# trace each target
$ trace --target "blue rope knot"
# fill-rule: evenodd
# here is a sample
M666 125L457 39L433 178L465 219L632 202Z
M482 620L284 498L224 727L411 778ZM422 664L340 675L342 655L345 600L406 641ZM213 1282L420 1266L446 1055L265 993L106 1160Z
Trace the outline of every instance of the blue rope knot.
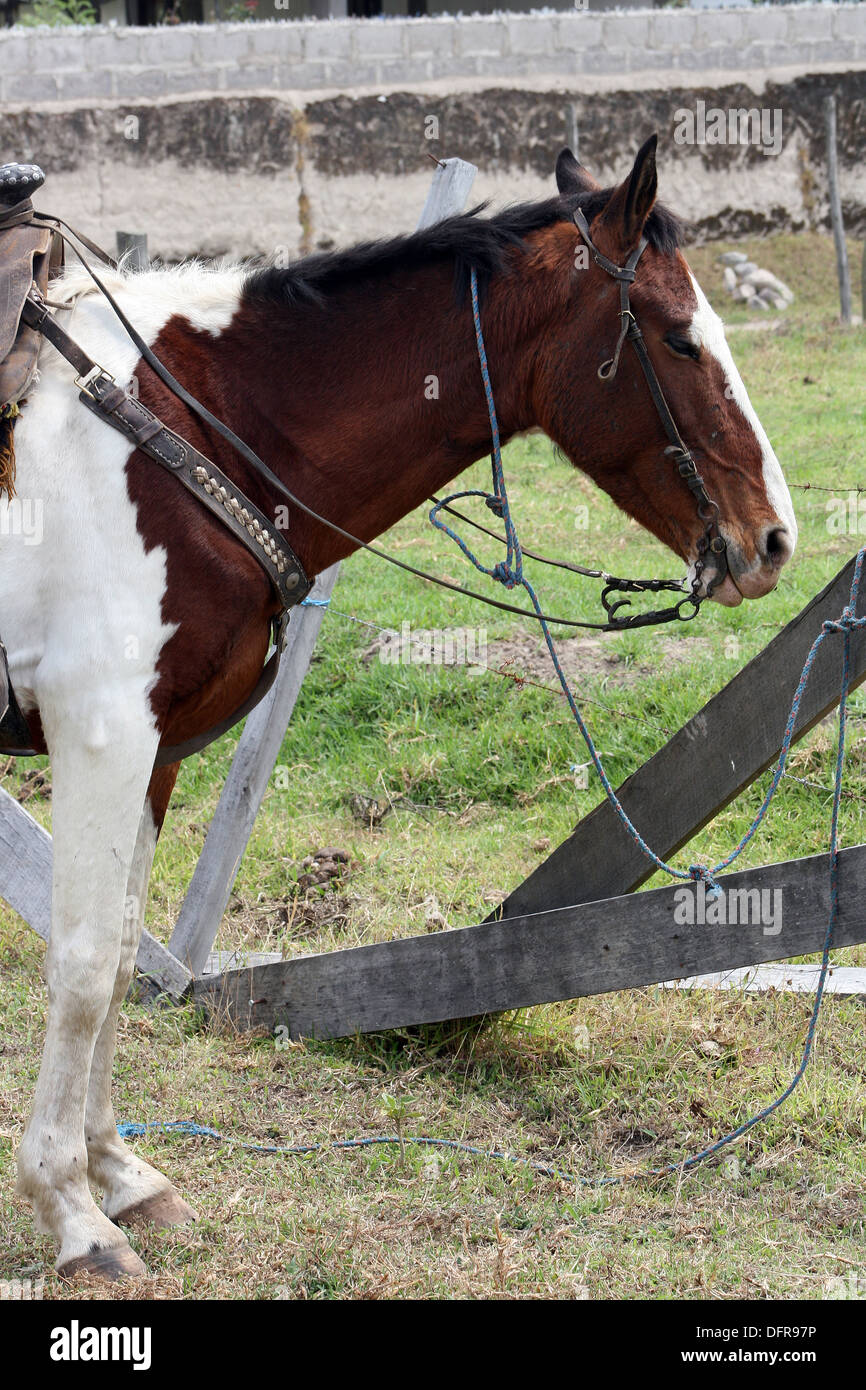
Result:
M513 572L507 561L501 561L496 563L491 572L492 576L494 580L503 584L506 589L512 589L522 583L522 574Z
M721 896L722 890L715 880L709 866L702 864L692 864L688 870L690 879L696 883L701 882L705 884L708 898L715 899Z
M838 619L834 620L826 620L822 625L822 633L828 634L835 632L850 632L863 626L866 622L866 618L857 618L853 604L849 603L843 610Z

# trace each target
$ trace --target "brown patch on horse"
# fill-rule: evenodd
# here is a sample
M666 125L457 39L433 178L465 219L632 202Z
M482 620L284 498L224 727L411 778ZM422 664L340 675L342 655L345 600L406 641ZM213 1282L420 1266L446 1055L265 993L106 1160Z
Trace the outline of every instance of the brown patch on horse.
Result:
M452 267L439 263L422 275L415 301L426 320L435 323L434 363L448 407L424 399L430 348L419 342L399 369L413 376L395 419L376 405L394 396L393 358L386 349L390 337L412 345L414 330L398 301L371 332L368 303L351 292L338 311L346 322L348 341L342 345L329 317L313 306L287 314L287 323L269 321L260 308L243 302L229 327L216 336L175 317L166 324L153 346L159 358L264 459L276 465L293 490L358 537L372 540L485 451L488 427L483 393L474 360L475 346L466 307L451 306ZM127 462L128 487L146 549L163 546L168 557L162 619L177 629L160 653L157 684L150 699L165 743L173 744L203 732L234 711L255 688L267 649L270 619L278 607L265 573L246 549L173 478L136 451ZM141 399L167 424L223 469L271 517L282 503L224 441L189 412L142 362L136 369ZM311 577L356 547L289 505L288 538ZM366 338L363 373L357 372L357 343ZM500 412L508 422L508 390L500 392ZM400 468L392 468L396 431L399 438ZM314 406L323 394L323 362L328 362L323 409Z
M149 783L147 795L155 828L158 836L162 828L170 799L180 768L180 763L173 763L154 769Z
M255 559L181 484L144 455L134 452L127 463L128 491L137 508L139 530L147 550L160 546L166 551L166 589L163 601L163 621L178 628L162 649L158 664L158 681L150 699L164 743L173 745L208 729L235 711L253 690L260 674L269 641L269 621L278 606L269 582ZM255 434L241 421L241 382L231 389L231 375L216 383L220 364L213 361L215 340L209 333L196 334L184 321L172 319L153 346L158 356L180 379L195 383L198 395L256 447ZM272 499L256 495L252 480L245 479L233 451L185 408L143 362L136 369L142 399L169 426L227 472L272 514ZM157 784L154 805L155 816L161 798ZM217 389L202 389L208 382L215 382Z

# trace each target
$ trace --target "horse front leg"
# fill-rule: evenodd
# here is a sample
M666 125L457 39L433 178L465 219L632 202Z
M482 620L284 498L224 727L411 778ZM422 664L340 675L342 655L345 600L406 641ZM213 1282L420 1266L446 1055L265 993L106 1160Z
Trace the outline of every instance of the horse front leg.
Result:
M149 879L156 845L178 769L177 764L153 772L141 819L127 889L119 963L111 1003L94 1049L87 1096L85 1128L89 1177L103 1192L102 1211L113 1221L123 1224L140 1217L158 1226L171 1226L196 1219L196 1213L178 1194L168 1179L128 1149L118 1134L111 1098L112 1073L118 1017L132 977L143 924Z
M51 753L53 790L53 895L51 935L46 960L48 1015L45 1046L30 1119L18 1155L18 1193L32 1204L38 1228L53 1235L60 1245L56 1268L65 1276L82 1269L110 1278L147 1273L142 1262L132 1250L124 1233L96 1206L89 1188L85 1124L86 1101L96 1043L111 1008L120 964L124 907L140 818L158 741L156 733L141 717L133 719L125 693L103 700L84 725L74 718L70 703L55 714L48 699L43 703L45 731Z

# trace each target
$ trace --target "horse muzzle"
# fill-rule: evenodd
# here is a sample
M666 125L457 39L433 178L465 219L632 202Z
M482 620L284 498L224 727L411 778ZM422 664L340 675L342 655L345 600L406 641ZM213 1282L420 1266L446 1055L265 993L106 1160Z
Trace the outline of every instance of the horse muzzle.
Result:
M707 566L707 582L711 589L711 598L725 606L736 606L744 599L757 599L765 596L776 588L781 570L793 555L796 539L787 527L775 520L765 525L752 545L752 558L747 560L742 546L726 536L726 574L714 586L713 571Z

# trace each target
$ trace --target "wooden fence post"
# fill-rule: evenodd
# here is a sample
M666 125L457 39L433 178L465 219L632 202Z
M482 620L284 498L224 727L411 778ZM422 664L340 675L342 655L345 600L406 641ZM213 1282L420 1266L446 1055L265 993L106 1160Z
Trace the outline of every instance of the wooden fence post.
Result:
M575 103L569 103L566 108L565 118L566 136L565 145L570 148L576 160L580 163L579 144L579 134L577 116L577 109Z
M116 235L116 248L118 261L125 256L129 256L125 263L127 269L138 272L147 270L150 263L147 246L147 234L117 230Z
M418 221L416 230L421 231L448 217L453 216L464 210L466 201L477 173L477 167L457 157L438 161L424 207Z
M850 324L852 308L850 272L844 230L838 174L836 123L836 97L832 95L825 98L824 103L830 213L835 244L840 297L840 318L843 323Z

